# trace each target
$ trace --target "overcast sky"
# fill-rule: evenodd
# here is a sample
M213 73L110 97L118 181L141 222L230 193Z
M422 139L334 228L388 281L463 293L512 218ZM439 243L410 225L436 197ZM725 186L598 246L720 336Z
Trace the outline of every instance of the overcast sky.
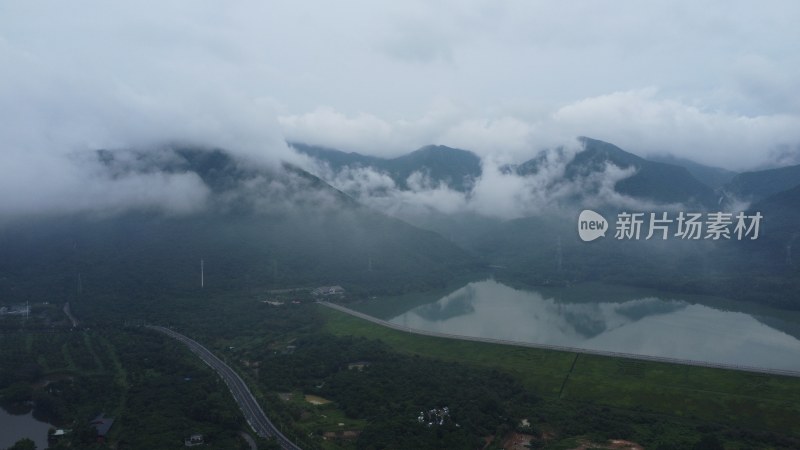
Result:
M455 146L515 161L527 160L539 150L584 135L606 140L639 154L668 152L732 169L745 169L781 161L796 161L800 134L800 26L800 3L793 1L569 1L501 1L304 2L294 1L178 2L164 0L127 2L85 1L67 2L5 1L0 4L0 77L1 191L18 189L32 178L61 177L59 165L76 153L92 149L140 146L177 140L219 146L265 161L292 158L282 141L288 139L381 155L397 155L429 143ZM53 184L52 190L79 189L72 179ZM6 192L0 201L13 201Z

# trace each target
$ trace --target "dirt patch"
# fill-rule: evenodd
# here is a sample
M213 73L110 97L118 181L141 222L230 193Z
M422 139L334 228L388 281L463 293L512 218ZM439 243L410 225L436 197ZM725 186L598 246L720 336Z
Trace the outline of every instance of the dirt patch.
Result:
M587 441L581 441L580 445L572 450L586 450L590 448L596 448L614 450L645 450L642 446L634 442L616 439L612 439L603 444Z
M331 403L331 401L321 397L313 395L305 395L305 400L309 403L316 405L322 405Z
M529 434L525 434L514 432L509 435L503 442L503 450L529 450L528 444L535 436Z
M42 389L53 383L60 381L66 380L73 381L74 379L73 375L63 374L56 374L54 375L50 375L43 378L39 380L33 384L33 388L38 389Z
M608 448L614 449L625 450L643 450L642 446L634 442L623 440L611 440L608 442L612 445Z
M323 433L323 439L328 440L340 439L341 440L352 440L356 439L359 435L361 431L355 430L347 430L343 431L335 431L337 432L329 431Z

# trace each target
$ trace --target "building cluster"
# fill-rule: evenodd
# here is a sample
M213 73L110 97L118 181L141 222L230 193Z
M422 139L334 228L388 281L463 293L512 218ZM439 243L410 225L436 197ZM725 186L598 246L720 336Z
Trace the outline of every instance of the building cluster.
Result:
M7 306L0 307L0 315L28 315L30 312L30 305L26 303L27 304L21 305L7 307Z
M115 420L114 418L105 416L105 413L101 413L89 422L89 424L95 431L95 438L97 443L101 444L105 444L110 430L113 425ZM72 430L64 429L52 429L52 427L48 433L48 440L50 444L56 443L72 432Z
M357 361L355 362L348 363L348 370L354 370L363 371L365 367L369 367L371 363L367 361Z
M322 286L315 289L311 292L312 295L317 296L324 296L343 295L345 291L341 286L336 285L334 286Z
M430 427L435 425L440 426L444 425L448 421L450 420L450 409L446 406L440 409L435 408L425 411L420 412L417 418L418 423L423 423Z
M189 437L184 439L184 443L185 447L189 447L200 446L205 444L203 435L201 434L194 434Z
M353 440L358 438L360 431L352 430L342 430L340 431L327 431L323 433L323 440Z

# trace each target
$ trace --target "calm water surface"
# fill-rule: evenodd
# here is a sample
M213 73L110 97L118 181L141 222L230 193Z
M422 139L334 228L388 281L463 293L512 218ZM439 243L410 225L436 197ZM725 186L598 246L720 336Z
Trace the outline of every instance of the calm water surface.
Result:
M423 304L418 300L405 298L410 307L397 316L398 303L388 302L392 316L382 317L394 323L417 329L453 334L655 356L694 360L698 361L800 371L800 318L797 313L763 309L753 305L706 297L664 294L657 291L605 285L581 285L573 287L526 290L515 289L492 280L468 283L461 288ZM381 317L379 300L361 310Z
M29 438L35 442L37 449L42 450L48 448L47 435L48 429L52 426L47 423L39 421L32 416L32 412L28 411L24 414L11 414L2 407L0 407L0 449L4 449L10 447L20 439L25 438Z

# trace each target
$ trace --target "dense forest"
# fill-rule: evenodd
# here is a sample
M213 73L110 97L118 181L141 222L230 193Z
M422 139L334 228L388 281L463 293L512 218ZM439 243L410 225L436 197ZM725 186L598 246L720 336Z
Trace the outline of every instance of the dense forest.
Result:
M207 345L241 373L272 419L292 439L306 449L473 448L500 449L506 436L525 436L534 448L571 448L583 442L605 443L610 439L626 439L651 448L740 448L768 444L776 448L794 448L799 442L790 435L687 418L673 418L648 412L626 410L544 396L509 373L471 364L399 352L379 340L330 334L318 306L304 302L276 307L261 302L259 294L221 297L198 306L195 298L147 303L148 317L156 317ZM102 411L116 419L108 440L117 448L180 449L186 437L197 432L224 448L247 448L236 433L247 428L226 387L211 370L177 342L140 326L140 320L120 320L118 314L135 317L142 304L117 302L113 309L103 309L103 299L85 296L73 307L84 326L74 330L56 320L54 305L37 307L26 325L23 318L4 320L3 359L14 362L0 372L0 391L6 402L34 402L36 415L73 430L69 436L53 444L54 448L102 448L87 422ZM440 423L428 413L448 409ZM48 314L52 315L47 333L42 328ZM269 448L276 444L261 440L260 447ZM53 379L42 389L41 379ZM296 293L273 294L293 298Z
M31 314L0 317L3 364L0 368L0 396L7 402L34 408L36 416L73 431L52 443L53 448L102 448L88 422L102 412L116 418L107 440L118 449L181 448L186 437L199 432L211 444L226 448L247 448L239 433L248 429L224 384L185 347L142 327L147 323L169 326L201 342L240 372L272 419L290 438L306 449L459 448L501 449L509 436L517 436L535 447L570 448L589 443L600 447L610 439L627 439L650 448L739 448L767 444L779 449L799 446L791 427L755 422L749 424L665 415L663 410L612 408L601 401L580 401L553 395L523 380L520 372L499 370L487 360L480 364L404 351L377 339L331 333L329 319L313 302L313 287L340 284L347 294L340 300L354 303L368 297L443 290L456 281L489 275L513 284L550 285L596 280L698 293L709 292L789 308L794 306L798 275L795 266L771 259L793 229L791 223L773 222L763 248L748 242L621 242L609 239L587 245L576 240L572 221L567 233L561 217L511 220L471 241L465 250L438 235L364 208L317 178L292 168L266 176L243 171L220 152L185 152L183 161L213 188L218 202L201 214L173 217L142 211L106 217L66 217L9 223L0 228L0 248L7 257L0 261L2 306L31 305ZM277 181L301 199L302 208L259 210L260 187ZM62 309L67 301L79 324L75 328ZM535 372L537 361L529 361L524 368ZM276 443L261 440L258 445L268 449ZM114 156L100 155L113 167Z
M6 405L33 405L34 417L70 431L62 437L51 440L50 448L104 449L113 447L98 442L98 434L90 422L101 413L115 419L107 437L109 445L121 449L175 449L183 447L183 440L193 434L202 434L206 441L220 448L247 448L236 433L242 426L243 418L226 388L216 375L179 344L139 328L117 329L106 328L93 330L67 330L6 332L0 335L0 353L4 362L0 371L0 396Z

